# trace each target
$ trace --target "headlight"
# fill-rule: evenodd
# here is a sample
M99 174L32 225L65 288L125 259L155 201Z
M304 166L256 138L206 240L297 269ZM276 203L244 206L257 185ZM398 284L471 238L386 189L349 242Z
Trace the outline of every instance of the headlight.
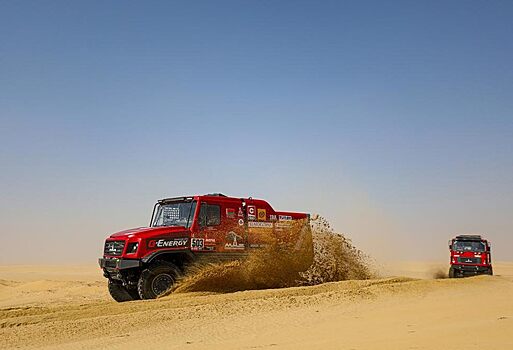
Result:
M138 242L134 242L136 243L129 243L127 247L126 254L131 254L136 253L136 252L138 248Z

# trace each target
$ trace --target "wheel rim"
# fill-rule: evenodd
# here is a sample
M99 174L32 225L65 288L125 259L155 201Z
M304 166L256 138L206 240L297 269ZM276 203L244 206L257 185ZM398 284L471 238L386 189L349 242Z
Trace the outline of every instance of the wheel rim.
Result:
M167 291L172 285L174 281L171 275L167 274L159 274L153 279L152 284L152 290L154 294L158 296L159 295Z

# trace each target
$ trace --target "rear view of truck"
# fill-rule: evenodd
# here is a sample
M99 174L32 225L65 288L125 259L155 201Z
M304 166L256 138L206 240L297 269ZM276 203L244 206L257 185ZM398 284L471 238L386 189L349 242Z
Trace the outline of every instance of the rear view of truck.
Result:
M484 274L493 275L493 271L491 259L491 247L490 242L478 235L459 235L449 241L450 257L450 265L449 276L450 278L470 276Z

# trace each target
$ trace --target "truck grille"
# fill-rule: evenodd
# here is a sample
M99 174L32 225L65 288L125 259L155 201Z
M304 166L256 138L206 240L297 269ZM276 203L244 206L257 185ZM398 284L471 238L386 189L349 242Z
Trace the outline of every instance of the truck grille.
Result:
M469 257L459 257L458 260L459 263L476 264L480 264L481 262L481 258Z
M104 255L115 256L116 256L122 255L124 249L125 243L125 241L107 241L106 243L105 241L104 251Z

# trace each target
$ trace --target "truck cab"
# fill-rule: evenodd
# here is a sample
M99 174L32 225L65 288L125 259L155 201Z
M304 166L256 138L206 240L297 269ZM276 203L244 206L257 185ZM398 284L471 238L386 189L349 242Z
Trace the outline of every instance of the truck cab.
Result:
M491 243L479 235L459 235L449 241L450 260L449 278L478 275L483 274L493 275L493 271L491 259Z
M109 291L112 297L118 301L155 298L170 288L185 271L187 266L194 262L206 262L239 259L244 258L252 250L265 247L273 240L278 239L297 249L312 249L311 234L309 223L309 214L289 212L275 211L268 202L260 199L228 197L221 194L201 195L160 199L154 206L149 226L130 229L112 234L105 241L103 257L99 259L99 264L109 282Z

